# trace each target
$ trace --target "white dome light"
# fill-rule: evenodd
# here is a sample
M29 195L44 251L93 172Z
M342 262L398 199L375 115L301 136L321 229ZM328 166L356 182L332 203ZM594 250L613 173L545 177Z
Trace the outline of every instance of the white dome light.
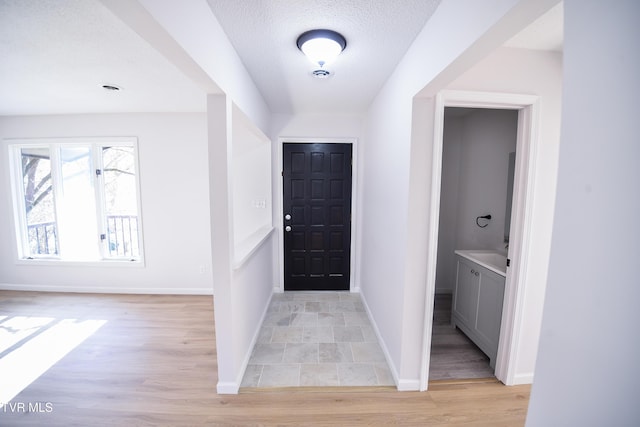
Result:
M311 30L300 35L297 41L298 48L315 64L319 65L321 68L335 60L340 53L346 48L346 41L344 37L335 31L329 30Z

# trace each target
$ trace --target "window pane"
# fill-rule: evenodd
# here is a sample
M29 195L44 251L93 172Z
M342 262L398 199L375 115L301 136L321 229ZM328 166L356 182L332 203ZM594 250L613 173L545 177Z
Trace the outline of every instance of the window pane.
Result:
M62 194L58 201L60 216L59 220L61 231L60 235L65 258L78 259L99 259L98 232L96 214L94 182L94 172L91 160L91 148L87 146L68 146L60 148L60 161L62 176Z
M21 162L26 213L28 248L27 256L42 255L57 255L59 246L55 210L54 194L52 185L50 152L48 147L30 147L21 149Z
M110 257L119 257L138 258L140 254L138 236L138 220L136 186L135 155L134 148L130 146L114 146L110 147L103 147L103 169L105 200L105 212L107 219L107 236L108 252Z

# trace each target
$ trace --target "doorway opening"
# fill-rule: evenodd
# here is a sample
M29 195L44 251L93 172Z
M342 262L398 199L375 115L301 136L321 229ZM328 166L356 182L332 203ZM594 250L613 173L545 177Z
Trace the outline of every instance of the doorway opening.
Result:
M493 377L501 320L508 248L518 120L518 110L445 107L444 120L437 268L436 275L430 369L429 380L455 380ZM480 258L473 258L473 254L479 254Z
M535 155L538 141L536 137L538 130L538 97L532 95L455 91L443 91L435 97L434 114L434 130L431 183L429 228L427 242L427 269L420 390L427 390L429 379L437 267L438 263L438 251L442 174L444 123L445 107L452 107L517 110L517 133L512 207L507 257L511 262L505 270L505 280L497 350L495 356L495 378L507 385L515 384L515 370L518 357L518 336L521 332L523 321L523 304L525 288L525 272L529 262L531 239L530 235L534 188L534 177L536 172ZM480 227L487 219L488 213L476 214Z

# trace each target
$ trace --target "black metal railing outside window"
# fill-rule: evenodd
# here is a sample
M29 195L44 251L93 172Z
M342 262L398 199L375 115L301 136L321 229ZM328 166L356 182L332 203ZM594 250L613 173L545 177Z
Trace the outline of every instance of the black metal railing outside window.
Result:
M111 215L107 217L107 239L109 254L110 257L123 258L121 257L135 258L139 258L138 225L138 220L137 216L123 215Z
M56 222L46 222L42 223L28 225L28 237L32 255L33 254L46 255L58 255L57 234Z
M114 258L137 258L140 256L138 235L138 220L137 216L125 215L111 215L107 217L107 234L108 256ZM58 255L57 232L57 227L55 221L28 225L28 238L32 254L43 255Z

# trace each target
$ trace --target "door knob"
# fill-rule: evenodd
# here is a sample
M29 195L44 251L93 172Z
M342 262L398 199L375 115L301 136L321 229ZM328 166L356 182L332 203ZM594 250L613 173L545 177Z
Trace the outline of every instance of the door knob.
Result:
M285 229L286 232L290 232L292 229L292 227L290 226L286 226Z
M286 214L285 216L285 220L291 220L291 216L290 214Z

